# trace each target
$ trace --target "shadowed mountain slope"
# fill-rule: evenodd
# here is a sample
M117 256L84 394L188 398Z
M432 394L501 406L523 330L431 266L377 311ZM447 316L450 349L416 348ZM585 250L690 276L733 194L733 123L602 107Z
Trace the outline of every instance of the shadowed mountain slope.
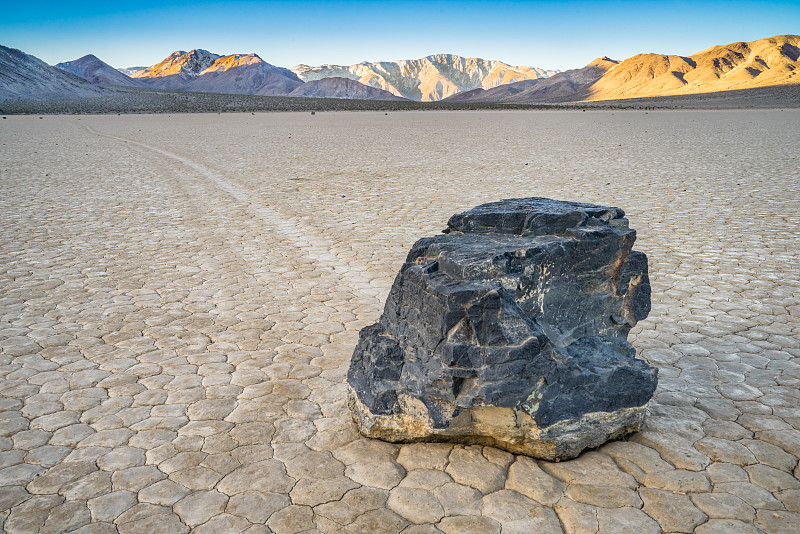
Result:
M387 91L366 85L351 79L336 77L306 82L294 89L289 95L293 97L328 98L371 100L406 100Z
M585 92L587 88L620 62L604 57L593 61L583 68L564 71L547 78L528 80L505 85L501 85L487 90L479 89L455 95L444 100L451 102L482 102L515 103L562 102L572 101Z
M151 87L176 90L271 96L288 94L296 87L302 84L301 80L289 70L272 65L264 61L256 54L237 54L222 56L203 50L193 50L189 52L177 51L158 64L133 74L132 77Z
M118 86L140 87L144 84L133 79L107 64L91 54L72 61L64 62L56 64L55 67L80 77L94 84L100 84Z
M107 90L96 86L79 77L51 66L33 56L16 49L0 46L0 101L29 100L42 100L75 97L88 97L108 94Z
M235 54L221 57L192 80L187 89L194 91L261 95L265 96L286 95L303 83L290 70L274 66L264 61L255 54L242 55Z

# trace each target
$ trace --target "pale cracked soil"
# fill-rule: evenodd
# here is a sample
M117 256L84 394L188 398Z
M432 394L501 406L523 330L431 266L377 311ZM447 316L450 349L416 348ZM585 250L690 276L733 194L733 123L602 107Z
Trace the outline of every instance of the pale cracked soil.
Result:
M143 533L202 532L530 533L599 532L797 533L800 529L800 155L796 144L800 111L330 113L154 116L10 117L0 123L0 530L11 532ZM411 243L441 230L449 215L486 201L532 195L621 206L639 232L637 247L650 257L654 310L630 336L642 356L660 369L660 383L643 432L562 463L539 462L489 448L426 444L394 445L358 437L345 406L345 374L358 331L378 318L383 300Z

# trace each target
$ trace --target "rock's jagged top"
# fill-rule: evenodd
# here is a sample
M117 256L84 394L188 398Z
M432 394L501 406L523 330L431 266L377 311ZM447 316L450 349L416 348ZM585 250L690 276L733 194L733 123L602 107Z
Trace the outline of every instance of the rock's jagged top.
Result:
M352 389L350 405L363 434L391 441L447 440L494 445L508 450L552 460L573 457L583 449L638 429L657 382L657 372L635 356L635 350L626 340L629 329L650 312L650 294L646 255L632 250L635 234L620 208L525 197L485 204L451 217L444 235L420 239L412 248L394 284L379 323L362 330L347 377Z
M604 223L617 227L627 227L624 210L614 207L608 207L576 202L560 201L539 197L508 199L497 202L484 204L462 213L453 215L449 220L446 232L455 231L466 232L511 234L523 236L550 235L562 235L567 229L585 226L596 226Z

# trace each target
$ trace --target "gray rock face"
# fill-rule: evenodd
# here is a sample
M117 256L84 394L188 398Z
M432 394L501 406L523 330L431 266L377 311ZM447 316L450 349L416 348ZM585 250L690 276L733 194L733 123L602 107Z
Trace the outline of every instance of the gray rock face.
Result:
M379 322L363 329L349 368L350 406L362 434L392 442L441 441L484 444L549 460L561 460L641 428L645 407L657 386L657 371L635 357L635 350L626 339L630 328L650 312L650 291L646 255L631 250L636 237L621 209L540 198L523 198L485 204L451 217L444 235L420 239L411 250L394 283Z

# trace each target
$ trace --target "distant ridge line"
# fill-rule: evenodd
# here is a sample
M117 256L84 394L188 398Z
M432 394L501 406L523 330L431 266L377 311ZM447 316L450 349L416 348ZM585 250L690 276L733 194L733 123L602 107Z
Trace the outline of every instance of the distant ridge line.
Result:
M91 54L53 67L21 51L0 46L0 102L7 101L79 98L117 94L123 86L190 92L272 96L375 100L404 99L427 102L443 101L462 104L477 103L532 105L680 96L798 85L800 81L800 36L788 34L755 40L712 46L689 56L649 53L636 55L620 61L602 56L582 68L563 71L509 65L501 61L464 57L453 54L432 54L419 59L360 63L347 66L329 64L313 67L303 64L288 69L270 64L255 53L220 55L201 49L174 52L154 66L129 69L130 77ZM793 91L777 92L790 98Z

